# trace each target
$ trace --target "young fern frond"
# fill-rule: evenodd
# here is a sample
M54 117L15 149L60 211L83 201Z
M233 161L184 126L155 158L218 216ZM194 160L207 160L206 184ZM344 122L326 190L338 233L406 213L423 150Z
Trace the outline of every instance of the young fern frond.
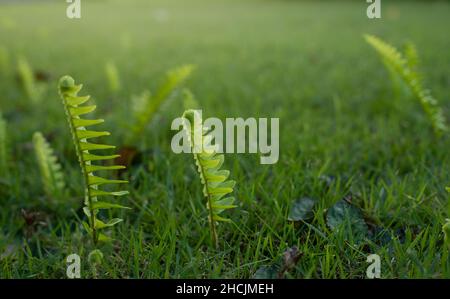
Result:
M92 237L95 245L100 241L107 241L111 239L101 232L105 228L111 227L123 220L115 218L105 222L99 219L98 214L99 210L115 209L120 208L128 208L117 204L97 200L98 197L109 196L120 196L127 195L129 191L121 191L113 192L99 189L100 186L107 184L119 184L129 182L124 180L114 180L102 178L94 173L99 171L124 169L124 166L118 165L105 166L92 164L93 161L111 160L120 156L118 155L104 155L92 154L91 151L95 151L114 148L116 146L92 143L88 139L110 135L109 132L92 131L85 128L102 123L103 119L85 119L80 116L92 112L96 109L96 105L82 105L89 100L90 96L78 96L78 92L82 89L82 85L76 85L74 79L68 76L63 76L59 82L59 92L63 102L72 137L83 175L85 186L85 206L83 210L90 223L83 222L83 226Z
M8 161L7 154L8 156L7 149L8 151L7 142L7 127L6 122L2 115L1 110L0 113L0 177L5 178L5 177L8 173Z
M416 70L417 60L417 53L414 47L410 46L406 49L406 59L397 49L376 37L371 35L364 35L365 39L380 55L387 66L397 73L408 86L413 94L419 101L431 124L434 131L437 136L441 136L444 131L445 133L448 129L444 115L435 98L431 95L430 91L423 87L420 74Z
M112 62L108 62L105 66L105 72L109 85L111 92L115 93L115 92L119 91L121 86L119 72L116 65Z
M418 53L416 47L413 43L409 42L405 44L404 49L405 57L409 68L412 70L416 71L416 69L419 63L419 58Z
M20 58L17 65L17 69L22 87L24 91L27 96L32 102L36 103L40 101L44 90L42 85L38 85L35 79L33 70L28 62L25 58Z
M33 136L33 143L37 161L41 175L42 182L44 186L44 189L47 195L52 199L58 198L63 194L65 185L64 178L61 165L58 162L53 150L40 132L35 132Z
M227 180L230 173L229 171L220 169L224 162L224 154L218 154L215 147L211 146L212 136L208 134L207 129L201 125L201 115L195 110L186 110L183 115L183 127L186 132L192 151L203 188L203 194L207 200L208 218L212 242L216 248L218 245L218 239L216 226L218 222L231 222L231 220L221 216L223 211L237 207L234 203L236 198L227 195L233 192L235 181L231 180ZM203 145L207 145L205 148Z
M136 116L136 123L132 127L132 133L129 138L127 142L128 144L132 144L140 137L146 126L152 119L154 115L167 98L172 94L174 90L184 82L190 76L194 69L194 65L184 65L168 72L166 76L165 80L162 85L157 92L157 93L149 97L148 100Z

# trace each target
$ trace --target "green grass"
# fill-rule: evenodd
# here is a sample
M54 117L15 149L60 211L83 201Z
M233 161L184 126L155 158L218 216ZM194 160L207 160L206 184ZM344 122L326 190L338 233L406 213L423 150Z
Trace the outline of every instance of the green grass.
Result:
M6 73L0 69L0 108L8 123L12 170L0 183L0 278L63 278L66 271L65 257L72 253L80 254L83 264L82 277L123 278L250 278L261 267L277 263L286 249L297 246L303 255L287 276L297 278L365 278L367 254L374 253L381 255L381 275L385 278L450 278L450 261L445 253L441 228L450 213L445 187L450 183L449 135L436 140L418 103L408 95L395 92L387 72L374 51L362 39L364 33L376 34L399 48L406 41L414 41L419 52L426 85L431 89L449 120L450 42L448 35L450 4L446 2L383 2L382 20L367 20L365 1L301 1L249 0L137 1L82 1L82 20L68 20L65 15L65 5L59 1L0 5L0 43L10 54L10 68ZM166 69L193 62L198 67L187 85L197 97L205 117L280 117L280 161L274 165L260 165L257 155L226 155L226 168L237 183L234 194L240 207L225 213L236 223L219 225L220 245L218 251L209 246L207 211L191 155L174 155L170 148L171 120L183 113L180 95L168 102L141 139L142 161L128 169L130 196L120 201L133 210L115 212L114 216L126 220L114 229L115 242L102 248L105 254L104 264L94 273L86 261L91 248L89 237L81 228L83 190L82 179L56 86L59 77L68 73L84 85L83 94L91 94L98 105L97 116L108 121L101 127L113 133L108 139L111 144L122 145L130 119L132 95L141 93L145 88L155 91ZM51 211L39 175L31 144L34 131L44 132L63 167L69 190L65 211L57 214ZM335 232L327 227L325 210L349 194L371 225L371 232L384 231L393 238L375 238L371 234L365 242L355 244L345 231ZM25 56L32 67L52 76L40 105L32 104L15 79L16 59ZM313 220L302 224L287 221L292 202L302 197L311 197L318 201ZM119 71L122 89L112 95L105 74L105 64L113 60Z

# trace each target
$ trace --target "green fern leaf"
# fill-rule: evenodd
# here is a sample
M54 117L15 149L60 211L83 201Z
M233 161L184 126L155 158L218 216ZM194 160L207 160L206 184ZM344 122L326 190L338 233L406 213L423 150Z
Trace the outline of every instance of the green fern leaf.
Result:
M194 65L185 65L168 72L165 80L160 88L156 94L150 97L136 117L136 122L132 128L132 133L127 143L132 144L141 136L146 126L152 119L154 115L167 98L172 94L174 90L186 80L190 76L194 69Z
M95 165L91 163L95 161L116 159L120 155L101 155L91 154L90 151L108 149L114 148L114 146L101 144L91 143L88 139L109 135L109 132L102 132L87 130L86 127L97 125L104 121L100 119L94 120L81 118L80 116L94 111L97 106L91 105L87 105L81 106L89 100L89 96L78 96L78 92L82 89L82 85L76 85L74 79L68 76L63 76L59 82L59 92L63 102L70 130L84 179L85 187L85 206L83 210L90 222L82 224L91 235L95 245L100 241L106 241L111 239L100 231L118 223L123 220L114 219L107 222L102 222L98 217L98 213L100 209L108 209L127 208L120 205L99 201L97 197L104 196L123 196L128 194L128 191L121 191L113 192L99 189L99 186L106 184L120 184L129 182L124 180L112 180L103 178L95 175L95 172L102 170L109 170L122 169L125 167L120 165L109 166Z
M37 161L41 175L42 182L46 193L49 197L54 199L59 197L63 194L65 185L64 178L61 165L58 162L53 150L40 132L36 132L33 136L33 143Z
M407 63L408 67L412 70L416 70L418 66L419 62L419 58L418 53L416 47L413 43L409 42L405 44L404 49L405 56Z
M440 136L448 130L448 129L444 115L435 98L431 95L430 91L426 89L422 86L421 75L415 70L418 61L416 49L411 46L409 46L406 52L406 58L395 48L375 36L369 35L364 35L365 39L380 55L383 59L386 65L398 74L408 86L413 94L419 101L431 124L436 135Z
M27 96L32 102L37 103L41 100L42 95L44 91L44 86L37 84L35 80L34 73L30 65L26 59L22 57L23 58L19 58L17 65L17 69L22 87L24 91Z
M186 110L183 115L183 119L184 123L183 127L186 131L188 139L190 143L201 182L203 186L203 193L207 201L207 207L209 214L208 218L213 245L218 246L218 240L216 226L216 222L230 222L231 220L221 216L222 212L236 207L234 197L228 195L233 192L235 181L228 179L229 175L229 171L220 169L224 161L224 154L218 154L215 148L211 146L203 150L201 145L196 144L196 142L201 142L205 144L210 144L212 137L207 133L207 129L201 126L200 114L195 110ZM201 135L201 138L196 137Z

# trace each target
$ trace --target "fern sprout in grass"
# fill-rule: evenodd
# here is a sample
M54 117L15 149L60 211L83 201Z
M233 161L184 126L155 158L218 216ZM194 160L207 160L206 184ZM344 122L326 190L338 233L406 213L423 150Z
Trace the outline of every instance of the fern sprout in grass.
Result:
M132 128L132 133L128 139L126 144L134 144L141 136L147 124L151 121L153 116L163 103L173 92L176 88L180 85L190 76L194 69L194 65L184 65L168 72L166 76L165 80L162 85L158 90L156 94L148 97L147 101L143 104L141 104L141 109L136 115L136 121Z
M413 94L419 101L431 124L436 135L440 136L448 130L448 129L444 115L435 98L431 95L430 91L424 88L423 85L421 76L416 69L418 61L418 56L415 47L411 44L407 45L404 56L395 48L377 37L370 35L365 35L365 40L379 53L387 67L400 76L410 89Z
M108 62L105 66L105 71L107 79L109 83L110 90L114 93L120 90L121 85L120 80L119 72L116 65L112 62Z
M85 119L80 117L96 110L96 105L82 105L89 100L90 96L78 96L78 92L82 89L82 85L76 85L74 79L68 76L63 76L59 82L59 92L62 99L74 145L79 161L85 184L85 206L83 210L88 219L88 223L83 222L83 226L92 237L94 245L101 241L107 241L111 240L101 231L113 226L123 220L117 217L106 222L100 220L99 214L99 210L122 209L127 207L117 204L104 201L99 201L97 197L112 196L123 196L128 194L128 191L111 191L101 190L99 187L106 184L117 184L128 183L124 180L117 180L105 179L95 174L99 171L124 169L126 167L119 165L114 165L104 166L91 163L95 161L108 160L116 159L120 155L103 155L93 154L90 152L115 148L115 146L93 143L87 140L93 138L110 135L110 133L90 130L85 128L102 123L103 119Z
M211 145L212 136L208 134L207 129L201 125L200 114L195 110L186 110L183 115L183 127L187 134L187 138L189 141L203 188L203 194L207 200L208 219L212 242L215 247L218 248L217 222L231 222L231 220L221 216L223 211L237 207L234 203L236 198L227 195L233 192L235 181L228 179L230 172L227 170L221 170L224 160L224 154L218 154L215 147ZM201 144L210 145L205 148Z
M7 144L7 127L6 122L0 110L0 177L4 178L6 177L8 173L8 169Z
M33 143L36 156L40 172L43 185L46 193L49 198L53 200L59 198L63 195L65 186L64 177L61 166L58 162L53 150L40 132L36 132L33 136Z
M33 70L30 65L26 59L22 57L23 58L19 58L17 65L17 69L23 89L28 98L33 102L36 103L40 101L44 90L42 85L38 85L35 79Z
M419 59L417 49L415 45L411 42L407 42L404 47L404 52L407 63L409 68L412 70L416 71L419 63Z

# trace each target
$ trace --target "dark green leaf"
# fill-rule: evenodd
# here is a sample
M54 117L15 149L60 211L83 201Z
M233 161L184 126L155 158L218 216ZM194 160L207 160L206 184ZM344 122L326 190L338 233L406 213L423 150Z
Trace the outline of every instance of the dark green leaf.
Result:
M314 216L313 211L314 206L316 202L316 201L310 198L305 197L296 201L292 204L288 219L290 221L298 221L310 219Z
M345 229L344 233L348 241L352 239L358 242L364 239L368 234L368 229L367 225L364 220L359 209L343 200L340 200L333 206L328 210L326 218L327 224L332 230L338 232Z

